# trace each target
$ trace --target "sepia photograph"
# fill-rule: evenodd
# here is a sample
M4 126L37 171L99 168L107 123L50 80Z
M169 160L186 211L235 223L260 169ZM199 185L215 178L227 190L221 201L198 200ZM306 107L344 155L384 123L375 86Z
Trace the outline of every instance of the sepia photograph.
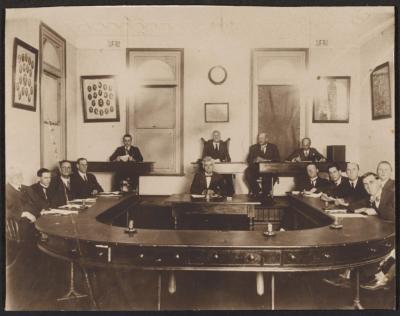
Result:
M4 236L5 311L70 311L349 310L394 310L398 306L395 245L396 233L395 86L395 6L299 6L295 7L206 5L118 5L112 6L69 6L5 8L4 37L5 119Z

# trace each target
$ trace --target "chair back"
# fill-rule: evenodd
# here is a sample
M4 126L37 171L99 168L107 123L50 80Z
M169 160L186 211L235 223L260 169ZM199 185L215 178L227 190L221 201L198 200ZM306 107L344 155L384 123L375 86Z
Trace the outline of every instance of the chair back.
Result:
M6 239L7 241L11 241L19 243L21 242L21 236L18 222L16 218L12 217L7 217L6 220Z

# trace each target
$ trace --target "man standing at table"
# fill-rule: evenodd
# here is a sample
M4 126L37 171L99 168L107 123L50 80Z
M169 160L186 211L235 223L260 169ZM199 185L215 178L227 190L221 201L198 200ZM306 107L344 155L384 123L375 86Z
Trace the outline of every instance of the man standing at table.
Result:
M141 162L143 161L143 157L141 153L139 148L135 146L132 146L132 136L129 134L125 134L123 137L123 146L117 147L113 154L110 157L110 161L132 161ZM125 170L120 170L115 173L113 184L113 190L119 190L123 181L125 180L129 182L132 188L136 189L138 185L139 180L137 175L133 174L126 174Z
M100 192L104 192L101 186L94 175L90 173L87 173L88 163L86 158L79 158L76 164L78 171L71 176L71 189L73 198L88 198Z
M280 157L279 152L277 146L273 144L268 142L268 135L264 132L259 134L257 139L259 143L252 145L249 149L249 153L247 159L248 167L245 172L245 178L248 184L249 188L249 194L254 197L259 197L259 187L257 181L258 177L262 176L262 197L265 198L271 194L273 177L270 175L265 175L267 174L260 175L258 162L276 162L280 161Z
M287 161L295 162L306 161L321 162L325 162L326 158L315 149L316 148L311 147L311 139L307 137L302 139L301 144L301 148L295 150L286 160Z
M219 174L214 171L214 162L211 157L207 156L202 161L204 171L201 171L196 174L192 182L190 190L190 194L207 194L211 195L216 194L223 196L227 196L227 188L225 180L223 176Z
M73 200L73 196L71 188L71 178L72 168L71 164L68 160L64 160L59 163L59 170L60 174L52 178L50 185L53 194L50 202L51 206L55 208L66 204L70 201Z

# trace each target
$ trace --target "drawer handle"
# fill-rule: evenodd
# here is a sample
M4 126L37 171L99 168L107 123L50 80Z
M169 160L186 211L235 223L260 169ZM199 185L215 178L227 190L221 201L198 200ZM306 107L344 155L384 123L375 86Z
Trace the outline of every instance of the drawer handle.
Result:
M140 259L143 259L144 258L144 254L142 252L139 256Z
M385 246L389 248L391 248L392 247L392 243L386 243Z
M289 255L288 255L291 260L295 260L296 258L297 257L293 254L289 253Z
M40 237L41 242L47 242L48 240L48 235L44 233L42 233L41 232Z
M162 259L161 258L157 258L155 261L159 263L160 262L162 262Z
M374 253L378 251L374 248L370 248L370 251Z
M175 257L176 259L180 259L180 255L178 254L176 254Z
M255 260L255 256L252 254L251 253L248 257L250 261L254 261Z
M104 255L103 251L100 251L98 254L98 256L103 256Z
M215 260L219 259L219 256L216 252L213 256L213 257Z
M328 259L331 258L331 255L327 253L323 255L325 256L324 257Z

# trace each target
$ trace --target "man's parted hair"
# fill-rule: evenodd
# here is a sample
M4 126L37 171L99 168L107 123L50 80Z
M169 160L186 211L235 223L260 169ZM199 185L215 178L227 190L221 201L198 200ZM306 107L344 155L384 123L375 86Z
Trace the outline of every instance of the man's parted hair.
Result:
M40 168L37 172L37 176L40 177L42 177L43 173L51 173L49 169L45 168Z
M214 162L214 161L212 157L208 156L207 156L203 158L202 161L203 167L206 162L210 162L210 160L213 164Z
M80 158L78 158L76 162L78 164L83 160L87 161L87 159L82 157Z
M363 174L362 179L363 180L370 176L372 176L376 179L378 180L379 178L377 174L373 172L367 172Z

